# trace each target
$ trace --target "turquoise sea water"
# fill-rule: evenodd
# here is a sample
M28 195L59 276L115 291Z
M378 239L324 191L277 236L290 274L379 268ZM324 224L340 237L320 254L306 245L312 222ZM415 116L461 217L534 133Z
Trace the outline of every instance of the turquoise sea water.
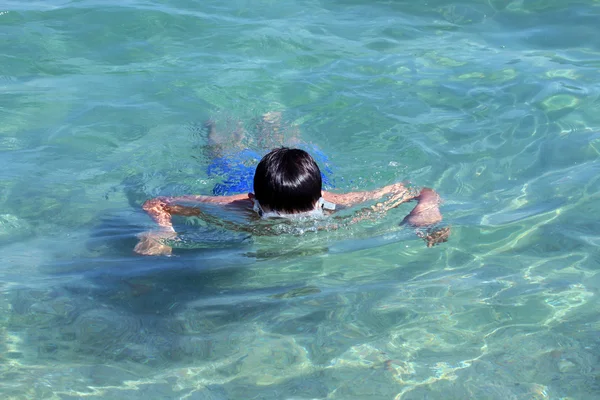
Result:
M0 394L3 399L591 399L600 398L599 270L600 220L600 4L597 0L339 1L78 0L8 1L0 3ZM282 111L287 133L317 146L329 156L338 191L375 188L403 180L437 189L444 199L442 211L453 232L449 242L430 249L408 229L397 226L411 206L402 206L381 218L338 231L254 238L197 223L186 227L186 240L174 257L139 257L131 253L138 233L153 226L139 206L154 195L209 194L216 180L206 175L205 136L199 126L212 117L224 133L245 130L248 138L257 140L256 120L267 111Z

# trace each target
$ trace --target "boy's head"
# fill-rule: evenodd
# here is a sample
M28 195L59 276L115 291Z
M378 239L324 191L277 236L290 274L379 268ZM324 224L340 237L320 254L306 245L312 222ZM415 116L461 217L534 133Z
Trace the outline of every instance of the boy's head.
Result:
M257 166L254 178L254 190L255 198L263 208L273 211L289 213L299 213L313 210L321 196L322 184L321 172L313 158L306 151L282 147L273 150L263 157Z

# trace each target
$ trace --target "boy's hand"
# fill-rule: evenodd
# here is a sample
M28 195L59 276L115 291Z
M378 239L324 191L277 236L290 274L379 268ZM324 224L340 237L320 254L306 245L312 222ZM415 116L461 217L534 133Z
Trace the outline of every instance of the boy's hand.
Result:
M139 235L140 240L134 249L135 252L142 255L171 255L172 251L172 247L166 244L165 241L176 237L176 233L168 231L149 231L151 232L146 232Z
M418 231L417 236L421 237L427 244L428 249L429 248L441 243L447 242L451 232L451 227L445 227L437 229L431 230L424 233Z

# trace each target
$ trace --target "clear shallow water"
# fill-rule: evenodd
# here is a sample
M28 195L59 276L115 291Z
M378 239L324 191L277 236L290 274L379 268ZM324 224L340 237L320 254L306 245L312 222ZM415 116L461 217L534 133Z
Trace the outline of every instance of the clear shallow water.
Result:
M74 399L78 398L293 399L594 399L600 394L598 317L599 262L600 124L599 116L600 4L596 1L522 1L453 2L335 1L4 2L0 14L0 115L1 286L0 317L0 394L11 399ZM197 128L207 118L215 118L225 132L244 122L251 138L256 118L271 109L281 111L306 142L316 144L331 158L338 190L373 188L403 179L436 188L446 200L442 211L454 231L450 242L432 249L396 225L411 207L401 207L384 218L337 232L253 239L205 227L189 228L190 240L202 248L178 250L177 258L143 258L132 256L135 234L151 226L139 204L152 196L210 192L215 181L206 177L205 138Z

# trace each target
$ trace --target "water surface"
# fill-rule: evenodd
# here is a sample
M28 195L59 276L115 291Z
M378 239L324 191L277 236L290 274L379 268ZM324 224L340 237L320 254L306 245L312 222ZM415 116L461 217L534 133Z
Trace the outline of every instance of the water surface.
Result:
M50 0L42 2L5 1L0 7L0 246L0 394L9 399L497 399L594 399L600 396L598 316L599 263L600 79L600 3L594 0L438 1L136 1ZM410 231L397 226L411 206L401 206L384 217L338 231L256 238L183 221L189 245L175 250L176 257L136 257L132 252L137 234L153 226L140 208L143 201L156 195L208 194L219 178L207 176L206 136L200 127L210 117L226 132L244 128L248 139L258 142L256 121L267 111L282 111L287 134L319 148L329 157L337 191L371 189L403 180L434 188L444 197L443 214L454 231L449 243L430 249Z

